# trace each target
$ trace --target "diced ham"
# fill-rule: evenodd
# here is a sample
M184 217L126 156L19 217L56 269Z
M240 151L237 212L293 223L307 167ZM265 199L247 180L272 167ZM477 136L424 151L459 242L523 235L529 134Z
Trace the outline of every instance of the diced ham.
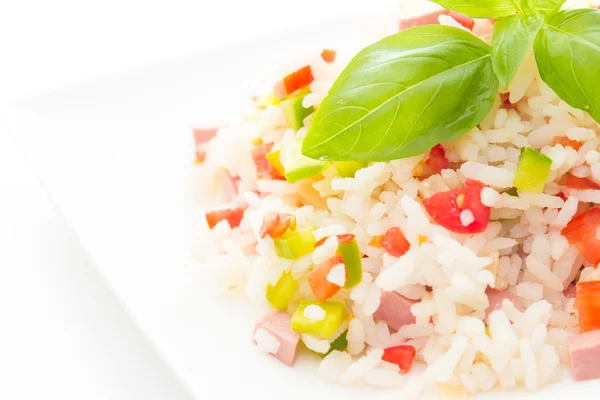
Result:
M570 284L563 292L563 293L567 299L572 299L576 297L576 287L574 284Z
M463 14L447 10L437 10L429 13L400 20L399 25L399 30L403 30L409 28L417 26L436 24L439 24L439 15L447 15L451 17L467 29L472 30L475 24L474 20Z
M513 303L514 307L520 311L524 311L526 309L524 307L515 295L514 295L507 290L497 290L489 288L486 291L486 295L488 296L489 304L488 308L485 311L485 320L493 311L502 309L502 304L504 299L508 299Z
M261 328L265 330L275 337L279 342L279 350L273 355L282 362L290 367L294 364L296 357L298 344L300 339L299 334L291 329L291 319L290 315L284 312L275 312L260 319L256 324L252 335L253 343L257 344L254 338L257 329Z
M570 361L574 379L578 381L594 379L600 379L600 330L595 330L582 334L569 336L567 339L567 344L569 352Z
M373 315L375 319L384 321L393 329L398 330L403 326L413 324L417 321L410 308L418 301L411 300L395 292L382 292L381 295L380 305L376 312Z
M199 128L193 130L194 141L195 143L195 147L196 163L202 163L206 156L206 150L208 142L217 134L219 128Z

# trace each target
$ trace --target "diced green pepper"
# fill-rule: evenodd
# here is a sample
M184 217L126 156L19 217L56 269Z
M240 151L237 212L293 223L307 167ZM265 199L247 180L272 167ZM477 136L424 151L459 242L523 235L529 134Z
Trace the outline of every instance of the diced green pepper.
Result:
M365 162L351 161L342 161L338 162L334 162L334 165L337 170L340 177L345 178L353 178L358 170L366 167L369 164Z
M519 191L529 193L542 193L551 168L552 160L548 157L537 151L528 147L521 151L519 162L514 181L514 185Z
M292 278L291 274L292 273L285 271L274 287L273 285L267 285L267 298L272 307L280 311L286 311L294 293L297 289L297 285L294 279Z
M282 176L283 176L285 172L280 159L281 152L280 150L276 150L269 153L265 156L267 160L272 166L276 171L278 173Z
M346 271L346 280L344 288L349 289L359 284L362 279L362 254L361 254L356 240L354 239L339 244L337 252L341 257L344 263Z
M329 351L324 355L327 355L335 350L340 351L345 351L347 348L348 342L347 337L347 333L348 331L346 330L337 338L331 343Z
M302 154L302 139L298 139L290 143L283 149L283 153L281 158L285 173L285 177L288 182L292 183L317 176L322 172L326 165L326 162L309 158Z
M292 316L291 321L292 329L297 332L310 334L322 338L327 339L334 335L346 318L346 311L345 304L341 302L331 302L329 301L320 303L316 301L301 300L298 307ZM322 308L325 312L325 318L320 321L315 321L304 316L304 310L310 305L316 305Z
M289 231L279 238L274 239L274 245L275 253L280 257L295 260L309 253L314 250L315 244L316 242L311 229L297 229L294 231Z
M310 92L307 88L306 90L302 90L289 96L280 103L283 110L286 122L288 126L296 131L303 127L303 120L314 111L314 107L306 108L302 105L303 98Z

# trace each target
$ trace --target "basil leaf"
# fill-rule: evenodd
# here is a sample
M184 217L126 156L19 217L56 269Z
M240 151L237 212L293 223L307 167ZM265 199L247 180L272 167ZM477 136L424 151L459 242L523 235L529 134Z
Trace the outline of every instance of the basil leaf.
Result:
M543 80L557 93L560 98L573 107L589 112L595 120L600 122L600 11L591 9L578 9L569 11L562 11L550 18L542 28L535 40L534 47L535 55L540 74Z
M494 31L492 39L492 63L496 74L503 87L508 88L518 69L526 55L531 48L534 40L544 22L543 18L537 14L532 14L528 16L522 15L517 15L501 18L497 22L494 27Z
M525 14L529 14L535 12L546 15L552 14L558 11L567 0L522 0L522 8Z
M439 25L427 25L408 29L388 37L362 50L343 71L318 109L303 144L303 152L306 156L323 160L346 161L385 161L422 154L437 144L457 138L477 125L489 112L497 96L498 82L491 65L489 46L471 33L457 28Z
M524 12L521 6L521 0L430 0L435 3L436 3L449 10L459 12L474 18L497 18L517 14L523 14Z

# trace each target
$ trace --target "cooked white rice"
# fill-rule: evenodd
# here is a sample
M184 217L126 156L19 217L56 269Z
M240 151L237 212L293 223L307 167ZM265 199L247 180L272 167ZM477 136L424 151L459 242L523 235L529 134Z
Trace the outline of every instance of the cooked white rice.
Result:
M249 204L239 228L232 229L225 220L212 229L216 253L203 266L214 274L225 289L241 288L254 304L267 310L266 286L277 282L284 271L291 271L300 286L287 311L293 312L300 298L315 299L306 279L312 269L335 255L338 247L337 235L352 233L365 257L362 282L351 290L341 290L333 299L344 302L353 318L341 328L347 329L347 351L332 351L321 362L317 373L330 382L404 388L402 398L415 398L424 386L436 384L440 392L476 393L498 387L536 389L556 379L560 364L568 364L565 342L567 335L580 332L572 302L562 294L584 263L580 254L559 232L574 218L582 201L600 204L600 190L568 190L563 185L566 172L600 183L599 125L584 113L565 104L540 78L535 63L529 55L509 88L497 96L507 93L512 104L505 109L500 100L483 123L465 136L442 145L453 167L421 181L417 173L425 156L367 165L352 178L340 178L331 166L316 181L291 184L280 180L258 180L249 153L254 139L285 144L283 115L279 105L255 110L252 119L222 130L211 142L205 163L197 169L203 177L216 176L222 169L241 178L239 200ZM461 186L469 177L488 185L481 193L481 203L492 208L492 221L484 233L465 235L453 233L431 221L422 204L422 198ZM261 239L258 234L264 215L269 211L294 214L299 226L314 227L315 240L328 239L312 253L293 262L276 257L271 238ZM505 193L512 186L520 152L524 146L532 146L552 159L551 173L543 194ZM372 316L380 306L381 291L393 291L418 302L410 308L417 321L395 332ZM318 56L311 63L315 80L311 85L312 93L304 98L304 106L318 106L349 58L339 51L337 61L329 66ZM397 367L382 361L383 348L408 343L417 349L417 360L426 370L399 376ZM395 258L371 242L392 227L399 227L412 247L403 257ZM527 309L522 312L507 300L484 321L486 308L490 305L486 289L509 290ZM265 330L259 329L253 338L263 352L277 353L280 342ZM302 333L303 344L317 353L327 353L331 341ZM342 263L331 270L326 280L343 288L346 279ZM555 137L565 135L584 144L578 151L552 142ZM317 322L326 317L323 308L309 305L303 315ZM475 219L471 210L460 215L463 226L469 226ZM586 267L581 273L581 280L589 280L598 270ZM204 179L204 190L215 190L214 180ZM440 23L457 25L451 17L441 16Z

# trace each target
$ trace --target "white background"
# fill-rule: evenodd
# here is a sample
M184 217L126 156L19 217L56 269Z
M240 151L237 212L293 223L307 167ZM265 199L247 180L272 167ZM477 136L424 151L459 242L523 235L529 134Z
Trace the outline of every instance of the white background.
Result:
M28 149L17 149L10 138L10 132L0 132L0 398L5 399L190 399L188 395L126 314L96 271L93 263L19 153ZM219 47L256 37L274 35L290 27L309 25L352 10L356 5L350 1L329 0L169 1L106 0L102 1L44 0L0 0L0 119L5 111L2 105L75 84Z

